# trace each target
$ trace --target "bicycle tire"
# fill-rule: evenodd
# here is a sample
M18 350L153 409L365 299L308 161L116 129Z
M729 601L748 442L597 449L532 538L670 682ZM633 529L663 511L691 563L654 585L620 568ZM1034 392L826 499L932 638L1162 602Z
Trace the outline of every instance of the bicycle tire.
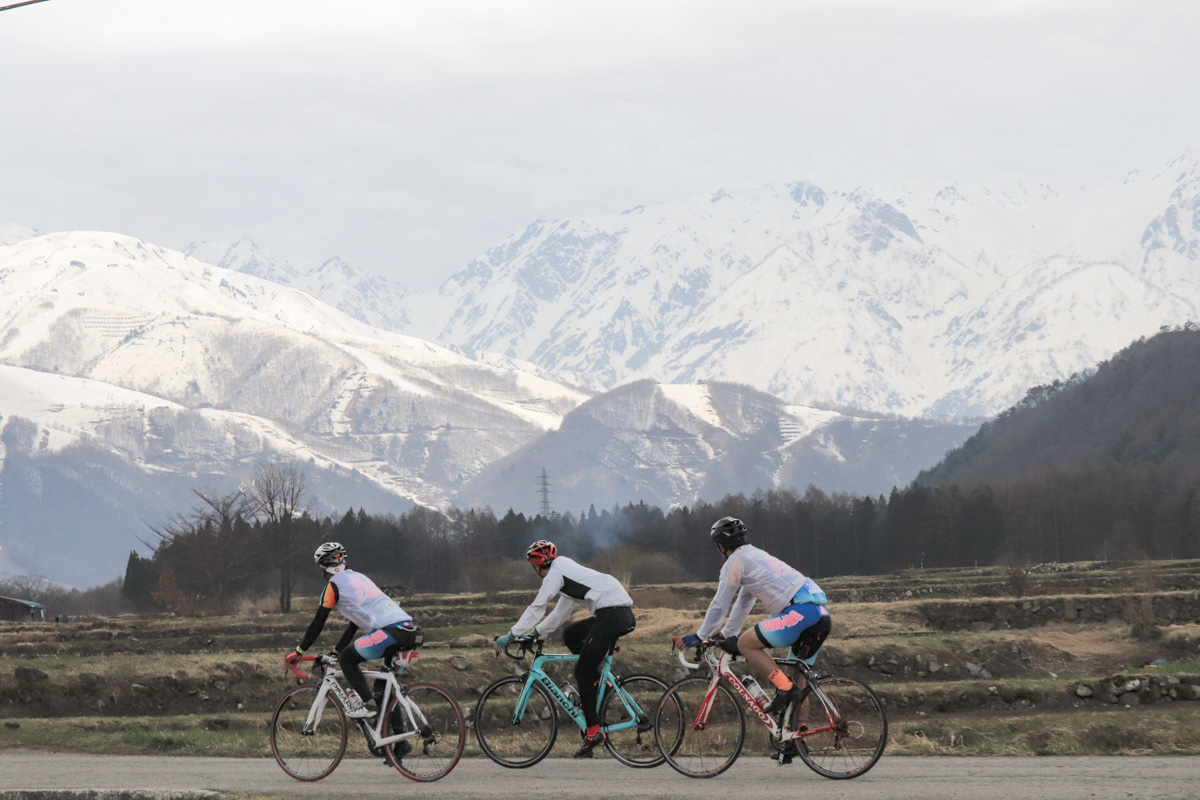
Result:
M466 739L466 725L461 707L450 693L441 687L430 683L419 683L407 687L407 696L414 701L426 719L428 730L421 730L418 736L386 747L385 752L388 762L404 776L418 782L434 781L448 774L458 762L463 752ZM403 726L409 724L403 710L399 716L392 713L398 703L394 696L389 702L383 730L386 737L403 731L393 729L393 723L399 720Z
M343 708L332 693L326 695L326 702L314 731L310 735L302 732L309 713L316 699L319 685L305 684L292 689L283 696L277 705L269 724L269 738L272 752L277 762L288 775L297 780L311 782L320 780L334 771L345 754L349 729Z
M738 758L745 740L745 719L740 703L724 684L718 684L705 725L698 730L695 725L696 716L707 694L711 677L685 677L671 686L661 699L655 714L655 732L656 742L667 763L681 774L696 778L714 777L728 769Z
M606 693L600 709L600 724L607 734L604 743L609 753L621 763L634 768L650 768L660 765L665 760L657 745L653 729L653 718L659 701L668 689L666 682L654 676L645 674L636 674L619 678L618 684L632 699L640 710L642 717L637 726L615 732L606 730L608 726L634 721L624 701L616 691L609 689Z
M809 699L809 728L831 726L829 730L816 732L800 740L799 755L808 767L822 776L834 779L851 779L866 773L880 760L887 743L887 720L882 704L872 689L864 683L851 678L836 676L826 676L816 680L816 685L837 710L836 715L830 719L816 696Z
M558 730L557 707L546 690L539 684L533 682L523 717L515 722L513 718L515 705L527 681L526 677L511 676L495 681L484 690L476 706L473 720L478 742L486 755L501 766L517 769L533 766L546 757L554 746Z

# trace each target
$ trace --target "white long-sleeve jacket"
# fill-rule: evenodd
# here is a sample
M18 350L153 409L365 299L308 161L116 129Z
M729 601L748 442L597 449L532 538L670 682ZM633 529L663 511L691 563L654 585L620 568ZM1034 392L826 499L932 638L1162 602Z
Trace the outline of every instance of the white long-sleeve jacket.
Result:
M703 638L711 636L725 616L736 591L737 597L721 633L724 637L739 633L756 599L761 601L770 615L776 614L792 603L793 598L803 591L812 597L814 602L827 603L824 593L814 581L777 558L752 545L746 544L740 546L729 555L721 569L717 591L709 606L698 634Z
M632 606L632 600L621 584L614 577L586 567L567 557L560 556L553 560L536 597L510 631L515 636L521 636L537 627L540 634L547 635L559 629L567 621L577 605L584 604L593 615L598 608ZM555 595L559 595L559 601L552 612L546 617L546 608Z

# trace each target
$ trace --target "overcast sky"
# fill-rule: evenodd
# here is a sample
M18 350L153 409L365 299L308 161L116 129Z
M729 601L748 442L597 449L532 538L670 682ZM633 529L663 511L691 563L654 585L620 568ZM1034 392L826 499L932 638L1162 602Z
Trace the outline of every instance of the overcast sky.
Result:
M43 230L110 229L179 250L192 240L250 239L303 271L336 254L414 289L430 287L530 220L613 213L637 205L804 178L834 189L920 179L951 182L1013 176L1117 178L1133 168L1152 168L1200 143L1200 1L790 0L783 2L570 2L354 0L52 0L0 13L0 220Z

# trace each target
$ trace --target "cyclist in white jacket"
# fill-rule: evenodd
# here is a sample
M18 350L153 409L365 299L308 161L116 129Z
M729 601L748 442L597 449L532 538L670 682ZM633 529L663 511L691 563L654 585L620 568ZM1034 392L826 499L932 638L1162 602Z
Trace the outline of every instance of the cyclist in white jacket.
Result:
M812 664L831 627L826 595L814 581L777 558L746 542L747 527L740 519L724 517L713 524L709 535L726 560L721 569L718 588L698 631L680 639L685 646L692 647L721 630L721 648L735 655L741 655L751 667L769 680L778 690L766 711L774 714L799 698L803 689L800 679L795 682L776 666L769 649L790 646L794 656ZM756 599L762 602L770 617L739 636L740 630ZM802 707L801 720L808 710Z
M352 690L347 695L349 702L345 715L354 718L373 717L378 711L378 703L369 690L360 666L363 661L390 656L397 652L417 647L423 640L422 632L413 622L412 617L383 592L369 577L346 567L346 549L337 542L328 542L319 546L313 557L328 581L323 591L318 609L300 644L284 660L290 664L295 663L318 638L331 611L336 608L348 621L348 626L335 647L339 664Z
M570 625L563 632L564 644L579 656L574 675L579 687L580 701L587 726L577 757L589 757L593 749L605 739L600 727L597 701L600 664L620 637L634 630L636 624L632 609L632 600L618 580L611 576L586 567L571 559L560 555L552 541L538 540L527 549L527 557L536 572L543 580L538 594L509 632L494 641L497 652L515 639L528 635L544 637L558 630L578 606L584 605L593 616ZM556 596L559 602L547 617L545 608Z

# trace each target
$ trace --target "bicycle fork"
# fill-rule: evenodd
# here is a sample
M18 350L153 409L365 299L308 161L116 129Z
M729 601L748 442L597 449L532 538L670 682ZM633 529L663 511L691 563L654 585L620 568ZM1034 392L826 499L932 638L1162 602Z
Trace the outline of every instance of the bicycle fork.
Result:
M332 686L337 686L327 681L322 681L317 698L311 707L301 732L301 736L315 736L315 731L321 720L322 715L328 701L328 695ZM343 702L347 702L339 687L337 693L341 697Z

